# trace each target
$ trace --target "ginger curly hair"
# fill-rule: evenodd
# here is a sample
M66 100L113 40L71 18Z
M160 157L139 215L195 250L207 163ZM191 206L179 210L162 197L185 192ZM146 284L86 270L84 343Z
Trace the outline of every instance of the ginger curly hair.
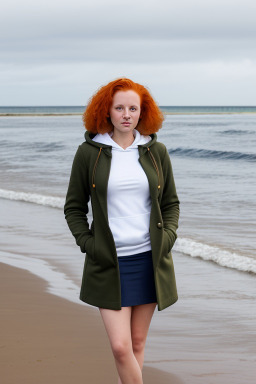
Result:
M145 87L138 83L136 83L127 78L119 78L98 89L94 95L90 98L86 109L82 117L84 125L87 131L94 133L104 133L112 131L113 127L109 115L109 110L112 104L113 95L118 91L134 90L140 97L141 101L141 114L140 119L136 128L140 133L146 135L157 132L162 126L164 116L151 95Z

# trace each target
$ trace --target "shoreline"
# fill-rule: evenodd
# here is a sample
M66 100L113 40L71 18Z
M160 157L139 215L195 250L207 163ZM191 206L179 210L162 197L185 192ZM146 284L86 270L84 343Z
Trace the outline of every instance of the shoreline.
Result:
M0 113L0 117L28 117L39 116L46 117L51 116L49 117L58 116L81 116L84 114L82 113ZM163 112L164 115L233 115L237 114L242 115L247 114L251 115L252 114L256 114L256 110L254 113L253 111L249 112L244 112L242 111L238 112L231 111L233 112L224 111L226 112Z
M58 384L70 384L70 382L96 384L102 382L109 384L117 382L117 374L108 339L99 312L92 308L71 303L62 298L56 297L44 291L47 284L41 279L24 270L0 263L0 290L5 293L1 305L1 316L2 332L0 354L1 375L5 384L10 384L16 382L26 382L26 384L45 384L46 382ZM143 369L144 382L150 384L156 383L161 384L181 384L185 383L175 375L145 365Z
M145 352L145 374L151 369L150 380L155 371L155 384L164 371L188 384L251 384L255 382L256 368L256 345L255 322L256 316L255 283L256 274L244 272L252 267L256 270L256 250L254 242L256 224L254 216L256 180L255 158L256 115L226 115L213 116L165 116L165 129L159 132L158 138L174 155L170 154L182 205L177 241L172 253L179 300L162 312L155 311L150 327ZM108 340L104 343L106 336L102 330L102 321L97 317L99 310L78 300L85 257L77 246L64 217L63 206L75 149L83 140L82 117L41 117L0 117L2 135L0 207L1 213L0 261L17 269L8 269L3 265L0 270L1 304L1 320L4 319L1 342L1 370L4 363L4 377L11 373L16 376L6 384L20 383L37 384L40 374L49 376L42 378L42 383L57 384L63 368L67 377L60 377L61 383L65 380L91 384L95 371L104 372L103 384L112 375L111 384L117 384L116 373ZM78 108L46 109L2 109L0 112L80 112ZM89 202L88 221L91 225L93 213ZM168 112L183 112L184 109L165 108ZM255 111L255 107L234 109L240 111ZM224 267L222 261L228 262L229 267ZM106 357L111 362L104 366ZM247 256L254 256L254 260L248 260ZM227 107L224 111L235 111Z
M0 356L6 374L11 371L18 376L5 383L10 384L20 381L17 377L28 375L28 368L33 367L31 381L24 377L26 384L41 383L34 379L38 372L50 371L49 376L42 383L51 382L59 384L55 379L55 372L58 377L63 361L67 376L71 371L77 384L86 382L94 384L90 376L85 377L88 362L89 370L98 370L103 371L106 357L110 362L104 376L115 377L109 384L116 384L116 378L111 351L98 314L97 308L86 305L80 301L78 306L78 297L84 263L84 254L80 253L71 237L61 210L34 204L0 199L2 211L0 227L2 235L0 246L0 288L3 292L0 316L4 325ZM159 383L163 372L173 375L162 383L175 384L177 380L192 384L237 384L252 384L256 373L254 356L256 352L254 335L256 310L254 292L255 276L227 268L173 251L173 256L179 299L177 303L162 312L155 311L150 327L145 352L145 375L150 371L149 380L145 379L145 384ZM31 333L36 326L39 334ZM79 377L76 381L76 370L80 371ZM68 384L61 376L61 384ZM96 382L106 382L105 378Z

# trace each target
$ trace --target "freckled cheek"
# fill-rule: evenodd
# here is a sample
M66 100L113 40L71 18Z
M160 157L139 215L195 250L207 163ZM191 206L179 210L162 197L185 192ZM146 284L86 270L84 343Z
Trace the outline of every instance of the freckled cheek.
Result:
M110 117L111 121L115 121L113 120L117 121L120 117L117 113L112 112L111 114L110 112Z
M114 112L112 115L115 120L116 120L120 119L122 115L120 114L122 113Z

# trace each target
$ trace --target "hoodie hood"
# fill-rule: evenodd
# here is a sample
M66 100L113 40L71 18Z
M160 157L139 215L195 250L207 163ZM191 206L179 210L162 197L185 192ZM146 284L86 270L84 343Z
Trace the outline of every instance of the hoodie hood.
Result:
M138 145L143 145L152 140L153 139L149 136L145 136L141 135L139 131L135 129L133 131L135 138L132 144L125 149L123 148L117 143L112 139L113 133L113 131L103 134L98 134L92 139L95 143L96 142L112 146L112 150L115 150L123 152L123 151L127 152L138 148Z
M102 149L105 151L103 152L110 154L112 149L114 149L122 151L126 151L135 148L142 147L140 146L145 147L145 149L155 143L157 139L157 137L156 133L151 134L146 136L140 134L139 130L134 129L135 139L133 143L128 147L124 149L115 142L111 137L113 134L113 130L109 133L99 134L95 134L88 131L85 132L85 139L87 143ZM104 149L110 149L106 151Z

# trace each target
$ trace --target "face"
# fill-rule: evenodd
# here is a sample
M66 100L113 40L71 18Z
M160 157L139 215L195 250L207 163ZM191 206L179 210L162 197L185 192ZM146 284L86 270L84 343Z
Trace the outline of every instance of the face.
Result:
M127 133L133 130L138 124L141 110L140 105L140 97L135 91L131 90L125 91L119 91L114 94L111 107L109 112L111 121L114 127L114 131L119 131L119 133Z

